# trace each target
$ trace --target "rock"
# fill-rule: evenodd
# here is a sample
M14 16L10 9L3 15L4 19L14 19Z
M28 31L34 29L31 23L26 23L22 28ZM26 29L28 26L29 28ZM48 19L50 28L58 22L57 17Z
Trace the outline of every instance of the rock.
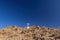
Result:
M0 40L60 40L60 29L55 29L51 28L41 27L36 26L28 27L28 29L26 28L22 28L15 26L11 27L10 27L0 30Z

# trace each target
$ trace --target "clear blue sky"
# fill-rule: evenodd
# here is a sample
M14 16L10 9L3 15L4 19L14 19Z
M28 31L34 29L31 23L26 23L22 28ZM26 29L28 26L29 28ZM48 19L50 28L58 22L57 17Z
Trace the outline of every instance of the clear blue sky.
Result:
M60 28L60 0L0 0L0 28L4 28L8 26L12 26L15 25L23 27L27 26L26 25L26 23L30 23L30 25L35 25L46 26L56 28Z

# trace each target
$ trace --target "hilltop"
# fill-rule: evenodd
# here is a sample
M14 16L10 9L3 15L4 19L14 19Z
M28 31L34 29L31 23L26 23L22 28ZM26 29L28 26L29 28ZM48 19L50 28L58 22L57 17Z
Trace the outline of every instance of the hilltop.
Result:
M58 29L49 28L43 27L34 26L27 28L22 28L15 26L14 27L10 27L0 30L0 40L60 40L60 30Z

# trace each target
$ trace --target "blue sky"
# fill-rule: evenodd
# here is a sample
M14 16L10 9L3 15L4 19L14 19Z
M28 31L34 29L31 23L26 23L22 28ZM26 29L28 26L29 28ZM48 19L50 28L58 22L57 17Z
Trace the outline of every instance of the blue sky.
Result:
M60 0L0 0L0 28L4 28L8 26L12 26L15 25L23 27L27 26L26 25L26 23L30 23L30 25L37 25L51 27L56 28L60 28Z

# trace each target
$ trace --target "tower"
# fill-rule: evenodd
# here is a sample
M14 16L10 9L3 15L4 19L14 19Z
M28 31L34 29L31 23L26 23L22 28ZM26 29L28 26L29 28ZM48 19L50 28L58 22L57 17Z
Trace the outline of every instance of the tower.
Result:
M27 23L27 30L29 27L30 23Z

